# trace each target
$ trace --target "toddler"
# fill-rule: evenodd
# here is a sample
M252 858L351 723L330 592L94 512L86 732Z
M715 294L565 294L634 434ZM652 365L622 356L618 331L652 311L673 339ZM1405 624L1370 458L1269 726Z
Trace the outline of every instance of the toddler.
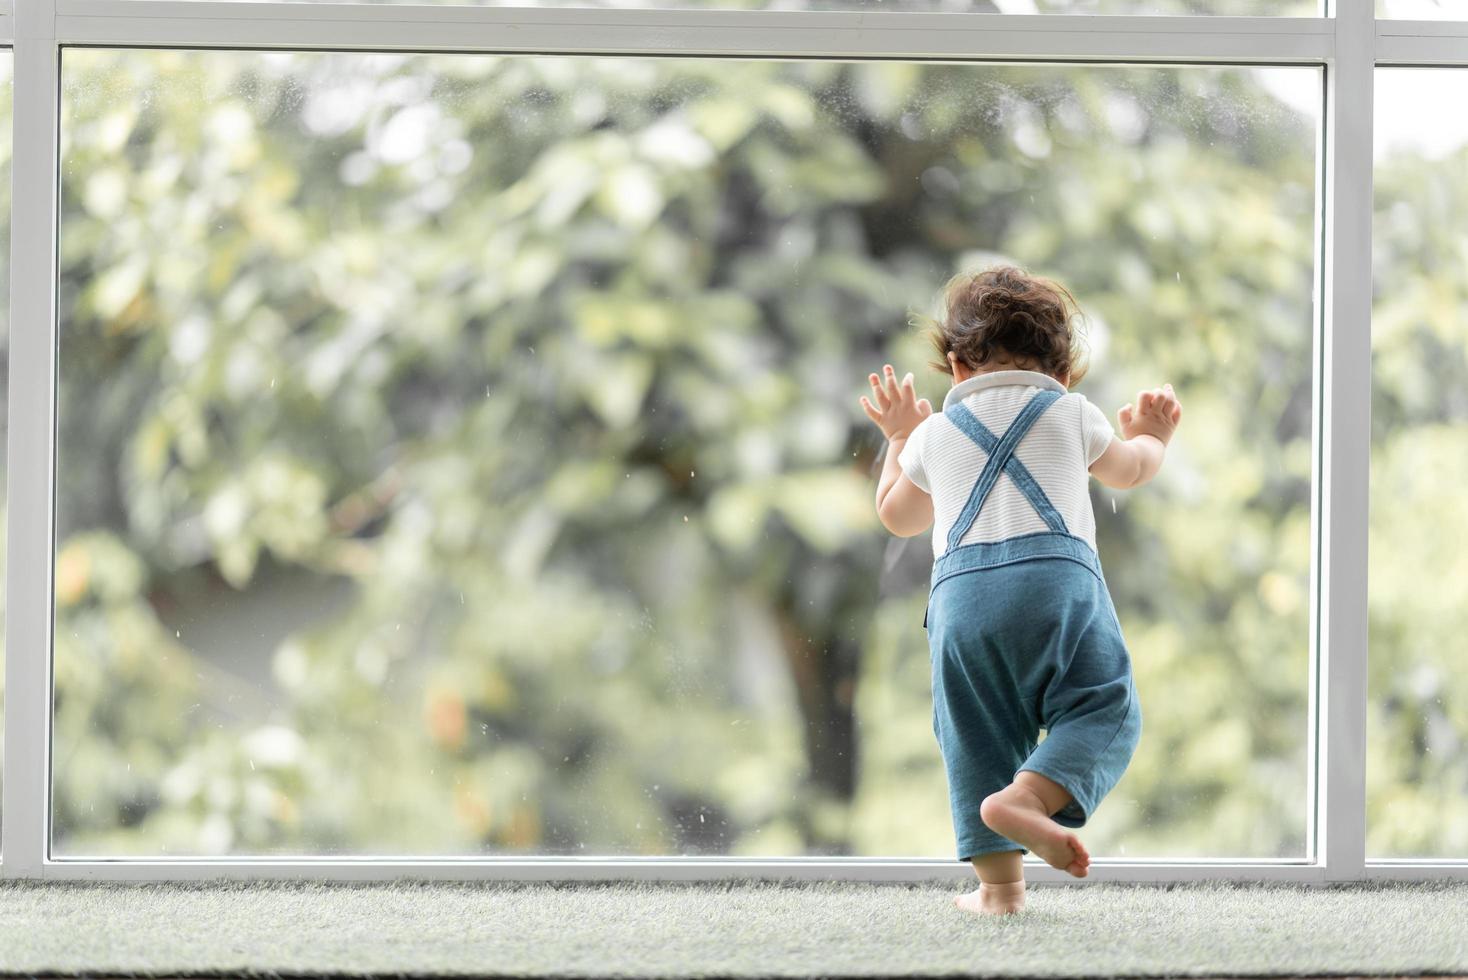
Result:
M899 382L891 365L869 376L873 396L859 401L890 442L875 499L882 524L899 537L917 535L933 525L934 564L927 613L934 704L933 727L945 765L959 861L971 862L981 883L976 891L956 897L959 907L976 913L1016 913L1024 904L1023 854L1030 850L1050 865L1080 878L1088 874L1089 854L1071 829L1082 827L1128 766L1141 732L1141 714L1127 651L1095 548L1095 523L1088 492L1088 472L1110 488L1136 488L1156 475L1182 412L1170 385L1144 392L1119 410L1120 440L1103 413L1071 388L1084 374L1071 294L1055 283L1007 266L954 277L945 288L945 319L933 326L932 339L953 382L940 412L914 394L911 372Z

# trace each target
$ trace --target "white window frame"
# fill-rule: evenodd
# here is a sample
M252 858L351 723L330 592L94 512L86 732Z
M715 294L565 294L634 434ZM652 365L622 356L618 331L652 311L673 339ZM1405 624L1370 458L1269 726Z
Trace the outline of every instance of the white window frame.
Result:
M1307 784L1312 797L1305 858L1288 860L1095 860L1087 881L1269 880L1316 884L1365 879L1451 877L1468 880L1468 861L1365 860L1365 793L1373 80L1376 65L1468 66L1468 23L1375 20L1373 0L1340 0L1331 17L1061 16L883 11L828 12L440 6L181 0L16 0L13 15L0 14L0 44L13 47L14 129L8 470L9 506L1 878L148 879L244 878L387 879L403 876L448 879L701 879L768 876L894 881L970 878L970 868L941 858L386 858L67 859L52 857L50 838L50 750L56 392L59 57L67 45L604 54L659 54L1015 61L1307 65L1324 68L1324 110L1320 127L1316 263L1311 606ZM1030 858L1026 874L1036 882L1077 881Z

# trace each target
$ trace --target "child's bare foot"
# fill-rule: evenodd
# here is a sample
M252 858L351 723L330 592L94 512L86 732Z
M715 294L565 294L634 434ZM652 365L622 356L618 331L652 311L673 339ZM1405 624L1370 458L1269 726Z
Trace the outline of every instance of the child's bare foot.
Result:
M1025 901L1025 882L1021 880L1016 882L995 884L989 883L981 883L979 888L972 892L956 896L955 903L960 909L977 914L995 914L999 915L1015 913L1023 909Z
M990 829L1030 850L1051 866L1083 878L1088 874L1089 854L1076 836L1052 820L1039 796L1018 782L983 799L980 811L981 819Z

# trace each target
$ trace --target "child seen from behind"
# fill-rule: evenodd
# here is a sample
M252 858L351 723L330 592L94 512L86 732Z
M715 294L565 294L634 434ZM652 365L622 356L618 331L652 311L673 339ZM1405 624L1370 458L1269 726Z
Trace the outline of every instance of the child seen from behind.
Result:
M1088 874L1089 854L1072 830L1083 826L1126 769L1140 737L1142 719L1128 653L1097 555L1087 473L1111 488L1136 488L1156 475L1182 412L1170 385L1142 392L1118 411L1119 439L1104 414L1080 394L1068 391L1085 373L1072 295L1052 281L1003 266L956 276L945 286L945 317L933 325L932 340L953 383L939 412L915 396L911 372L899 381L891 365L870 376L871 397L859 401L890 442L875 498L881 522L897 536L913 536L933 527L934 563L927 614L934 704L933 727L946 769L959 860L973 863L980 888L955 899L961 908L978 913L1014 913L1024 906L1022 855L1030 850L1050 865L1080 878Z

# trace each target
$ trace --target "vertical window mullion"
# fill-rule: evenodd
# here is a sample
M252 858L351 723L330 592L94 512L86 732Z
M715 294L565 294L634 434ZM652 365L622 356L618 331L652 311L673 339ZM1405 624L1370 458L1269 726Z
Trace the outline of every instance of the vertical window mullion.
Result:
M1335 5L1337 33L1334 58L1327 71L1324 312L1323 347L1321 569L1317 751L1317 855L1329 880L1360 879L1364 873L1365 831L1365 728L1367 661L1367 543L1370 412L1370 341L1373 85L1375 28L1373 0L1343 0Z
M58 53L54 28L54 0L26 0L16 9L14 52L14 142L12 172L11 324L9 398L7 578L3 838L0 842L4 877L40 877L48 851L50 683L54 418L57 163Z

